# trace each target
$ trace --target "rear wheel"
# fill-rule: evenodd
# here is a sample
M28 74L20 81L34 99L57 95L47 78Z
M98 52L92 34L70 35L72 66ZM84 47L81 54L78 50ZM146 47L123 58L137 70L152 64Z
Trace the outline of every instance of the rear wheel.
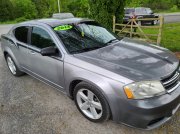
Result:
M74 94L75 102L76 105L78 109L83 115L84 116L89 120L93 122L102 122L108 120L110 116L110 109L108 104L105 98L99 90L87 83L83 82L80 82L75 88Z
M137 24L140 26L142 25L142 22L140 21L139 20Z
M20 76L24 74L23 72L19 70L17 66L11 56L7 54L6 57L6 61L9 69L11 73L15 76Z
M156 23L155 19L154 21L151 22L151 25L155 25Z

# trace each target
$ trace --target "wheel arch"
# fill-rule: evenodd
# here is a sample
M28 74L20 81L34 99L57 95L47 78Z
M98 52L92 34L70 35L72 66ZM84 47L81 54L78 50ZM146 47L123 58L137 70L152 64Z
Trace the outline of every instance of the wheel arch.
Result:
M15 63L18 67L19 69L20 67L20 65L15 56L11 50L10 48L6 47L3 52L5 59L7 55L11 56Z
M73 95L74 89L76 86L77 85L81 82L85 82L91 85L99 90L105 98L106 102L107 101L110 111L110 118L113 118L112 111L109 101L108 96L106 94L98 84L92 81L90 81L86 79L81 78L77 78L77 79L72 80L69 85L69 96L73 101L74 99ZM105 83L104 85L106 85Z
M5 59L6 57L8 53L9 52L5 51L3 52Z

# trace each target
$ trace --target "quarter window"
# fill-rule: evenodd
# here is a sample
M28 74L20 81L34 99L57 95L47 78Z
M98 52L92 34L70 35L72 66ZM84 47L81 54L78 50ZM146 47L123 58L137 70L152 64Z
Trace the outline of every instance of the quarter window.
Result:
M31 45L35 46L36 47L41 49L44 48L52 46L55 47L55 45L52 39L48 33L44 30L40 28L36 27L33 27L31 37Z
M19 27L15 29L14 33L17 40L24 43L27 43L28 39L27 40L28 32L28 27L22 26L24 27Z

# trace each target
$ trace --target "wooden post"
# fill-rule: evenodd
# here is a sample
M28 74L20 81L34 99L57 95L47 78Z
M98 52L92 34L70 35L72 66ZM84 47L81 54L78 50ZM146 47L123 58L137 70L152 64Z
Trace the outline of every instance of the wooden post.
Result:
M159 32L157 40L157 45L160 46L161 41L162 37L162 33L164 21L164 17L162 16L161 15L159 19L160 21L160 25Z
M130 38L132 38L133 26L133 21L131 19L131 27L130 34Z
M141 33L147 40L147 41L151 41L150 40L146 35L141 28L133 18L133 21L138 28Z
M116 18L117 17L113 16L113 32L115 33L116 20Z

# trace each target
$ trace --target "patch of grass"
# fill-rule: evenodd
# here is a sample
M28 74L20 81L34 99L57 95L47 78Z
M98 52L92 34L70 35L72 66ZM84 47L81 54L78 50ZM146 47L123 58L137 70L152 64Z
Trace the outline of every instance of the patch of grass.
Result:
M175 52L179 51L180 53L180 23L170 23L168 24L164 24L163 29L162 37L161 46L162 46L171 50L172 51L177 51ZM158 29L143 29L143 31L147 34L158 34ZM150 37L150 39L151 39L155 41L156 41L157 38L155 37Z
M165 24L163 29L162 42L161 44L163 44L161 45L173 51L180 51L180 23L174 23L172 24Z

